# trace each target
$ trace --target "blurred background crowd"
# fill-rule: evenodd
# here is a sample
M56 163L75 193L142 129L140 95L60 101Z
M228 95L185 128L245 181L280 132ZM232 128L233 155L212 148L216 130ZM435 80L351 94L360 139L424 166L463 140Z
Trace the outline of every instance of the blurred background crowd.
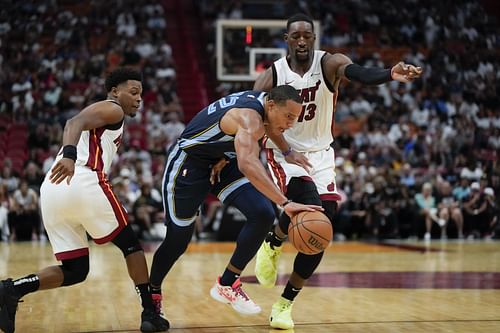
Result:
M215 75L215 21L222 18L283 19L297 12L303 12L321 22L321 49L344 53L360 65L390 67L400 60L424 67L423 78L411 84L392 83L371 87L346 82L341 85L336 114L335 140L337 180L343 199L334 225L335 239L436 238L490 239L499 237L500 135L499 71L500 53L499 5L492 1L432 1L428 0L376 1L342 0L338 1L176 0L151 1L141 0L91 1L46 0L42 1L4 1L0 14L0 232L3 241L45 239L38 209L39 186L59 149L65 121L88 104L105 98L103 79L106 72L120 65L137 66L144 74L143 110L136 118L128 119L123 144L109 176L137 232L144 241L164 236L156 227L162 223L161 182L166 151L181 133L187 121L211 100L233 91L252 88L253 82L218 82ZM215 198L207 198L198 222L197 235L199 239L232 240L241 225L242 214L232 207L225 207ZM226 52L243 49L242 40L233 40ZM286 47L282 41L276 41L276 47Z

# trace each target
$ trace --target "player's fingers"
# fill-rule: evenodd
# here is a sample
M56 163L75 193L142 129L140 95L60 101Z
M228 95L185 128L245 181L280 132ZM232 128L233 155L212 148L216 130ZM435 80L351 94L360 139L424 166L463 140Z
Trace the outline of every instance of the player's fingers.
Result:
M60 184L64 179L70 176L72 176L72 173L63 168L58 174L57 183L55 184Z
M59 175L59 171L54 170L53 169L49 178L49 180L53 183L54 183L56 179L57 179Z
M308 207L312 208L314 210L324 211L324 208L322 206L314 205L308 205Z
M66 176L61 173L57 173L51 181L55 184L59 184L65 177Z
M67 185L70 185L70 182L73 176L71 175L69 176L68 176L66 180L67 180Z
M307 158L304 157L303 160L303 164L310 168L312 168L312 165Z
M57 163L52 169L51 174L49 178L49 179L53 179L51 178L55 177L55 175L59 173L60 167L59 163L58 165Z
M320 206L316 205L302 205L302 204L296 209L299 211L305 210L308 211L324 211L324 208Z
M420 75L423 71L422 67L416 67L417 72L418 72Z

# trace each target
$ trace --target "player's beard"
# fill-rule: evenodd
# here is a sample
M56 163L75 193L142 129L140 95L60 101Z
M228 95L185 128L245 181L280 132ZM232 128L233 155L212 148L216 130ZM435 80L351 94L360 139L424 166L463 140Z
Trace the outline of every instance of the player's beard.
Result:
M295 54L295 58L298 63L305 63L309 62L310 58L310 50L307 50L306 53L299 53L296 49Z

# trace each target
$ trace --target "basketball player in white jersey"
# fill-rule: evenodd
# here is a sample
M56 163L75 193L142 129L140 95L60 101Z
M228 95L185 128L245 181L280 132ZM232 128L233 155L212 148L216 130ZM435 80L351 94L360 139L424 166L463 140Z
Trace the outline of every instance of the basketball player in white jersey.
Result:
M315 33L312 19L304 14L296 14L288 19L287 28L284 38L288 45L288 55L274 62L272 66L259 76L254 85L254 89L266 91L277 85L285 84L290 85L298 90L302 98L302 112L296 125L282 134L274 135L270 134L266 143L268 163L273 179L289 199L306 204L321 204L331 221L336 210L339 197L335 181L334 151L331 147L333 140L334 114L340 81L345 78L366 84L375 85L391 81L408 82L420 76L423 69L400 62L390 69L368 68L353 64L350 58L342 54L331 54L324 51L314 50ZM309 255L298 253L294 263L294 270L279 301L273 305L270 320L271 327L289 329L294 326L291 314L293 300L319 264L323 254ZM277 263L281 250L282 242L286 237L290 219L283 213L278 224L265 240L258 252L256 260L256 276L261 284L268 287L274 286L277 275Z
M84 281L89 271L89 251L86 231L99 245L110 241L121 250L125 258L129 274L141 298L143 309L140 329L144 332L156 332L169 330L169 322L156 313L149 287L148 269L143 251L133 231L127 223L127 213L117 199L107 178L107 174L121 141L125 115L134 117L140 106L142 89L141 73L134 69L126 68L118 68L109 74L105 83L108 95L106 100L92 104L67 121L64 129L63 146L41 186L40 197L42 216L55 256L63 264L47 267L35 274L31 274L16 280L8 279L0 282L0 329L9 333L15 331L15 317L18 301L26 294L41 290L73 285Z

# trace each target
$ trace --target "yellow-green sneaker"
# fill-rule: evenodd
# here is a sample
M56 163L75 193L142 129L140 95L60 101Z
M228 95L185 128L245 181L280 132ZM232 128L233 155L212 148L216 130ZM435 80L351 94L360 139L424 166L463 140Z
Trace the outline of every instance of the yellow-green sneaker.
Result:
M275 285L277 277L277 266L282 250L282 246L272 249L269 242L264 241L258 251L256 256L255 273L257 279L262 286L269 288L273 287Z
M292 319L291 313L293 304L293 301L288 300L282 297L281 296L279 300L274 304L273 303L271 314L269 319L270 321L270 326L274 328L285 329L291 329L294 327L294 323Z

